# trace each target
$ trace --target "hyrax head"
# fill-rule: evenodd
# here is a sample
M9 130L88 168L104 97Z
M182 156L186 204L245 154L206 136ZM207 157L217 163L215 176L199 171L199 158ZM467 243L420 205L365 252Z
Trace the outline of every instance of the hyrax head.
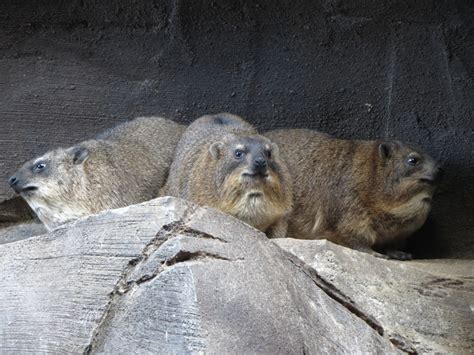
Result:
M13 176L9 178L9 184L19 195L23 197L30 206L36 213L42 222L50 229L66 220L78 216L72 216L78 213L71 210L71 205L79 205L82 196L78 196L78 192L81 188L83 170L83 166L89 155L88 148L77 146L67 149L59 148L46 153L42 156L31 160L25 163Z
M264 231L271 225L288 213L292 205L291 182L287 168L280 159L277 145L265 137L258 135L241 135L229 134L220 141L212 144L209 149L214 168L214 181L215 191L211 192L218 200L218 204L220 209Z
M246 191L250 190L255 194L263 193L264 186L273 184L275 180L280 178L281 169L279 159L279 153L277 145L261 135L255 135L241 136L233 134L229 134L221 141L213 143L210 147L210 152L212 157L216 162L217 167L215 179L216 185L225 189L230 188L234 191Z
M438 180L441 175L442 170L432 157L411 146L398 141L389 141L378 144L378 153L380 158L383 171L384 187L384 192L386 196L401 203L407 202L416 198L421 202L430 203Z

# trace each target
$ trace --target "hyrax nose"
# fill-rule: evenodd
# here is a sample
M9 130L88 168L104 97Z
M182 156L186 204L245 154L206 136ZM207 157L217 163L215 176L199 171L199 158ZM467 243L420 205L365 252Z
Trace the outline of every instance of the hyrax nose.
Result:
M18 179L14 176L13 176L11 177L10 177L8 181L10 185L10 186L14 186L18 183Z
M254 165L253 169L255 173L260 174L266 174L267 168L267 163L266 159L262 157L259 157L254 160Z
M259 157L254 160L255 167L260 168L265 168L267 164L266 160L262 157Z

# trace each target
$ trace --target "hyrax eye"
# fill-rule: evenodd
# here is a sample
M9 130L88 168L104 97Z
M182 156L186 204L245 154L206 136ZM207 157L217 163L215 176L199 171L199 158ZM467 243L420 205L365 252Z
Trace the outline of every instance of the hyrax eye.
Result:
M244 155L245 154L242 150L238 149L236 151L235 149L234 155L237 159L241 159Z
M266 152L265 153L267 158L270 159L272 157L272 153L271 150L266 150Z
M419 163L419 159L415 157L408 157L407 162L409 165L414 166L418 164Z
M43 170L46 166L46 164L42 162L41 163L37 163L34 167L33 170L35 171L39 171Z

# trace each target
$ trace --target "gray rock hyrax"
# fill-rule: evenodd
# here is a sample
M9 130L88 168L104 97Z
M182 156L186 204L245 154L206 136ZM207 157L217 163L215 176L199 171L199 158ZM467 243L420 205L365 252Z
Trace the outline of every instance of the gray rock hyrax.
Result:
M292 174L294 198L294 211L289 218L288 237L305 239L327 239L336 243L373 254L380 257L389 257L403 260L412 258L410 254L399 251L405 239L424 224L430 209L436 181L441 170L431 157L410 146L397 141L366 141L335 139L326 134L304 129L287 129L267 132L266 136L279 145L284 158ZM375 251L385 252L384 256Z
M11 187L22 196L49 230L67 221L108 209L121 207L149 200L159 195L159 190L165 183L176 145L185 127L172 121L158 117L142 117L119 125L101 134L95 139L85 141L69 148L58 148L25 163L9 180Z
M283 237L286 233L286 218L292 208L292 185L286 165L281 161L277 145L257 133L254 128L240 117L226 113L204 116L192 123L183 134L178 145L168 180L160 195L169 195L182 198L223 211L266 233L270 237Z

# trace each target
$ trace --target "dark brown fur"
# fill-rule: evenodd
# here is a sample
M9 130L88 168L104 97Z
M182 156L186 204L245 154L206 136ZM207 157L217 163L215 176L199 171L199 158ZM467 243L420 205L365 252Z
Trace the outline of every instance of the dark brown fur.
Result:
M218 209L244 221L249 224L265 232L270 236L284 236L286 232L286 217L291 209L291 183L286 166L280 161L277 147L265 137L258 135L252 126L239 117L229 114L219 114L201 117L190 125L183 135L178 145L167 183L161 194L179 197ZM273 155L269 162L268 176L264 178L253 178L243 177L249 167L245 162L233 164L233 156L228 152L233 146L251 144L271 149Z
M279 145L294 180L294 212L289 219L288 237L307 239L327 239L342 245L372 253L374 249L387 251L393 257L408 258L409 256L392 249L402 242L425 222L429 212L434 188L433 184L437 170L435 162L427 155L399 142L363 141L335 139L325 134L310 130L292 129L267 132L266 136ZM409 166L405 160L412 155L420 159L421 163L416 167Z

